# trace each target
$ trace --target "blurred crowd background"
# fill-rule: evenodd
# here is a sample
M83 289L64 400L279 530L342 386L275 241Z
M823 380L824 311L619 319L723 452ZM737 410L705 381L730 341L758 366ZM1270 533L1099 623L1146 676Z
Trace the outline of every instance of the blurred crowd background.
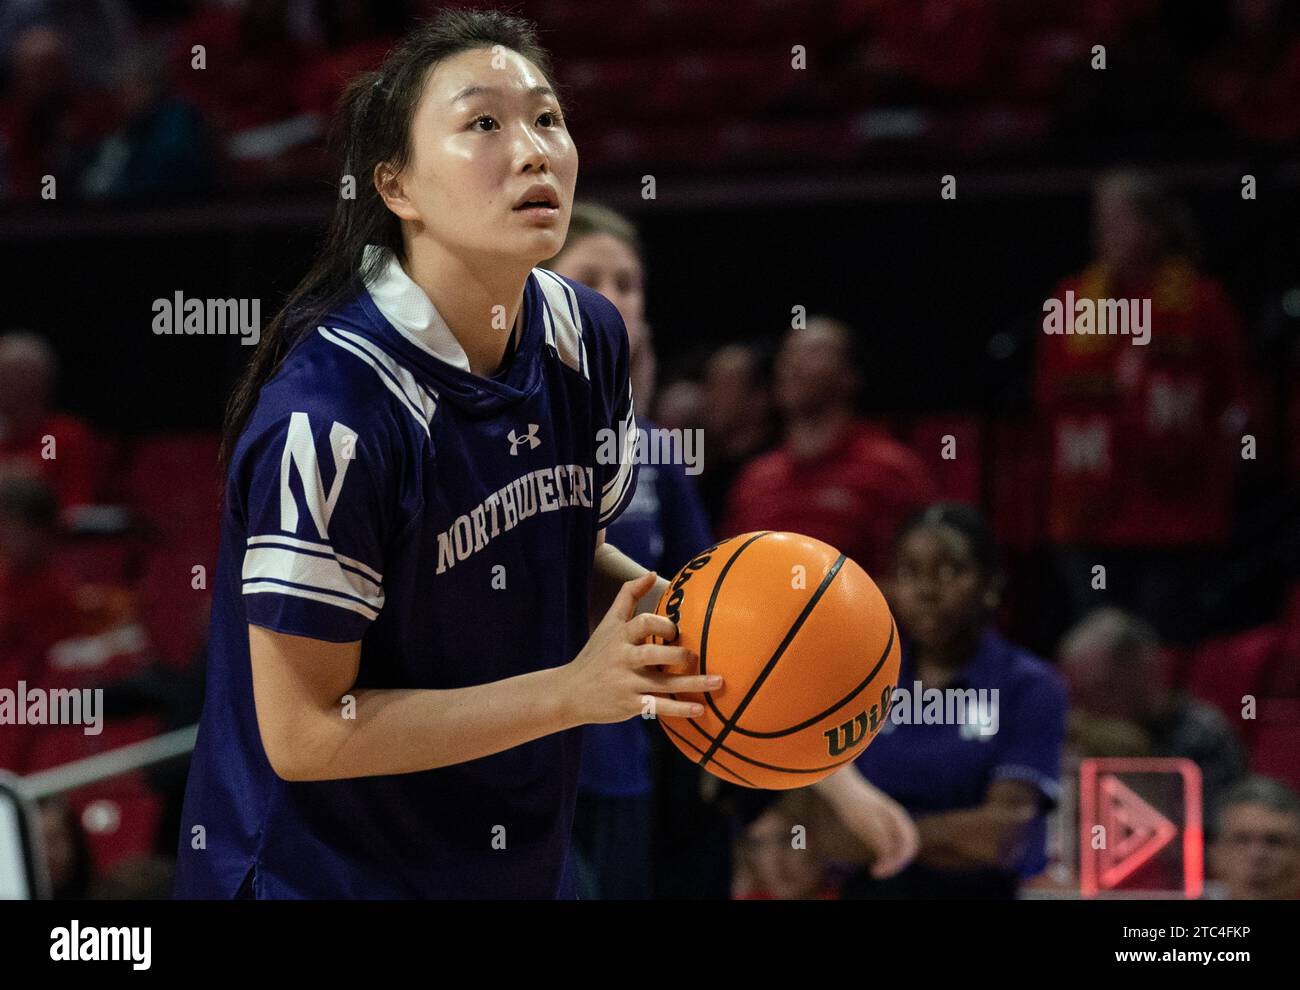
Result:
M620 307L634 344L634 396L644 422L704 433L703 474L649 470L630 516L642 562L669 574L714 537L760 529L803 531L840 547L877 577L918 657L977 640L983 629L1052 666L1070 694L1058 737L1041 740L1061 758L1063 791L1083 756L1184 756L1203 770L1213 889L1231 896L1300 896L1300 235L1300 10L1279 0L749 0L745 2L536 0L511 5L543 29L579 150L582 206L557 269L604 292ZM0 767L25 775L195 723L201 703L207 599L217 548L216 432L225 396L249 350L233 338L159 337L150 328L155 297L259 298L267 321L310 257L338 181L323 148L331 106L351 74L374 66L412 18L452 4L315 0L0 0L0 254L8 303L0 320L0 686L104 687L109 716L104 733L0 726ZM835 896L862 887L853 840L800 857L788 854L789 824L817 817L808 793L760 805L664 751L657 728L607 746L642 769L586 775L577 836L590 896ZM57 896L168 896L186 766L179 760L83 788L42 806L46 846ZM915 817L972 812L948 824L974 838L935 869L999 869L1027 887L1072 888L1068 804L1044 801L1043 864L1032 879L1006 856L1021 824L978 815L989 783L975 767L946 807L932 794L895 794ZM1043 334L1043 302L1074 296L1152 299L1152 341ZM632 802L633 835L603 831L617 802Z

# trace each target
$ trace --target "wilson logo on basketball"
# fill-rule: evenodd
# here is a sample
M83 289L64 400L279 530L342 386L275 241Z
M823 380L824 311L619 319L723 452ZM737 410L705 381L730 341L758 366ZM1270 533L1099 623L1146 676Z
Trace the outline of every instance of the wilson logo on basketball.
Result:
M886 685L881 695L879 705L873 705L869 711L860 712L855 718L823 733L827 740L829 757L837 757L859 744L867 734L868 728L873 735L888 713L892 698L893 685Z

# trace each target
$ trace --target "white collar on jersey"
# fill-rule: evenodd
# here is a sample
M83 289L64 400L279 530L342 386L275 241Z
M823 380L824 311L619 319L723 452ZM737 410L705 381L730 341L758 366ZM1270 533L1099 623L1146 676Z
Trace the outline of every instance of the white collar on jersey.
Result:
M367 290L382 315L402 336L428 354L464 371L471 371L468 358L456 337L424 291L410 278L393 252L388 251L388 260L374 279L366 283ZM363 270L376 254L388 250L377 245L370 244L365 247Z

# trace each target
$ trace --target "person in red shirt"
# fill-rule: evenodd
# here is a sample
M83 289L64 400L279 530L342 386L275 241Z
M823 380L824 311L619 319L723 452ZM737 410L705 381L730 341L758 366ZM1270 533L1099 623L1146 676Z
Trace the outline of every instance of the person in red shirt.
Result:
M80 420L52 409L50 403L58 369L56 356L47 341L36 334L16 331L0 336L0 466L23 466L35 472L53 487L61 508L92 504L94 496L93 438L91 432Z
M75 605L72 583L50 563L57 543L57 502L47 483L22 469L8 469L0 473L0 685L14 691L21 680L33 685L43 683L48 649L63 636ZM20 773L26 772L28 754L38 729L25 726L0 726L0 768Z
M1036 417L1046 430L1048 539L1056 548L1072 621L1102 601L1092 586L1092 567L1106 564L1107 587L1121 605L1139 612L1172 639L1190 636L1196 580L1205 554L1224 545L1230 536L1236 480L1250 419L1250 368L1240 319L1220 283L1197 270L1189 222L1168 194L1150 177L1124 171L1104 177L1097 186L1093 221L1097 260L1052 293L1067 321L1082 301L1131 300L1150 308L1144 333L1043 333L1039 341L1034 391Z
M853 406L862 380L853 357L853 332L840 321L824 317L812 317L805 328L791 330L783 340L774 369L774 401L784 420L782 444L775 450L756 458L738 475L729 494L722 535L764 530L797 532L827 542L874 575L883 571L893 532L909 513L937 497L937 488L926 465L916 455L881 429L856 417Z
M16 37L8 67L12 82L0 103L0 198L38 202L49 190L48 179L56 181L52 191L61 198L72 191L94 147L108 134L114 121L112 97L98 86L78 80L67 38L55 27L36 24Z

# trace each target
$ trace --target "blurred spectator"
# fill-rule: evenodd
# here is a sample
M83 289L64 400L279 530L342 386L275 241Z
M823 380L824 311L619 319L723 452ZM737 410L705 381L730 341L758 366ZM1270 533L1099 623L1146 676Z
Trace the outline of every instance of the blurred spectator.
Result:
M66 196L72 193L89 154L113 122L111 98L97 88L78 83L71 68L68 42L58 30L43 25L26 29L15 41L9 68L10 88L0 105L0 194L9 199L36 200L46 193L45 176L52 176L57 184L51 193Z
M845 882L842 897L1012 897L1023 879L1039 874L1047 866L1045 816L1057 803L1066 706L1065 686L1059 675L1041 659L1004 639L992 623L1002 585L992 534L979 511L962 503L936 503L908 518L898 531L889 586L902 646L898 691L879 734L855 761L857 771L903 806L916 821L921 846L913 865L885 882L860 873Z
M1130 724L1143 734L1133 738L1149 738L1153 756L1188 758L1201 769L1204 807L1212 809L1223 792L1246 773L1246 758L1241 742L1218 710L1166 685L1162 669L1159 638L1151 624L1114 608L1101 608L1087 616L1065 635L1059 647L1059 660L1070 684L1071 699L1083 719L1119 720ZM1079 756L1110 755L1105 753L1080 752Z
M708 358L704 378L703 417L706 453L700 487L706 510L715 526L723 521L727 497L736 477L745 465L772 446L774 435L771 395L759 347L754 345L735 343L721 347Z
M819 539L842 551L870 573L882 572L891 538L905 516L934 496L935 485L921 459L878 427L855 418L854 405L861 381L853 353L853 331L835 319L811 316L805 328L788 331L777 357L775 371L775 403L784 418L782 444L775 450L752 460L738 475L730 491L722 536L766 529L797 532Z
M176 33L169 64L178 94L200 109L219 131L229 135L287 121L298 116L298 76L322 55L319 44L303 40L302 31L295 29L288 0L249 0L236 6L203 5Z
M57 555L61 537L54 494L44 479L20 469L0 470L0 684L14 685L22 679L32 687L57 688L107 687L116 695L140 692L131 683L146 670L151 652L147 637L136 619L134 599L128 590L105 585L79 584ZM79 726L48 726L17 732L0 728L0 766L24 774L71 757L64 744L69 740L83 748L108 743L114 736L113 726L101 736L85 737ZM113 704L113 713L136 714L126 706Z
M1150 733L1138 725L1125 719L1100 717L1078 709L1072 709L1067 717L1066 750L1071 764L1077 766L1078 761L1085 758L1128 758L1155 756L1154 745Z
M93 439L91 432L79 419L54 411L52 400L58 377L59 365L54 350L43 337L30 332L14 331L0 336L0 466L17 463L32 469L52 485L62 509L88 504L94 501Z
M59 537L57 500L46 482L34 474L16 469L0 470L0 661L1 681L7 683L39 674L49 643L50 622L57 622L61 629L74 596L70 580L52 564Z
M1242 437L1248 421L1250 374L1240 320L1219 283L1197 271L1188 217L1154 180L1134 173L1116 173L1101 179L1094 198L1093 235L1097 260L1079 275L1065 280L1055 293L1068 327L1080 302L1113 299L1151 305L1146 344L1112 326L1107 333L1040 334L1034 392L1038 415L1048 437L1048 537L1054 545L1070 623L1096 604L1113 601L1151 620L1166 638L1198 636L1197 592L1210 572L1210 554L1224 547L1230 535ZM1104 599L1095 585L1097 564L1105 567Z
M698 382L685 378L679 378L666 385L658 395L655 411L659 423L666 429L691 429L700 428L704 422L705 392Z
M1300 65L1300 40L1295 31L1295 11L1280 0L1234 0L1229 5L1231 13L1231 32L1227 39L1189 72L1189 88L1192 94L1233 127L1239 135L1264 143L1279 145L1294 144L1300 137Z
M82 193L89 198L121 199L151 194L195 192L209 186L213 177L213 155L200 115L191 105L169 94L166 66L160 53L143 45L124 54L113 79L121 126L103 141L81 179Z
M646 899L652 896L652 845L654 801L650 734L663 735L640 716L618 723L590 725L584 729L582 763L574 825L574 842L596 884L583 892L585 897L607 899ZM644 274L639 239L631 222L613 211L590 203L575 203L564 249L543 266L591 287L615 304L627 328L630 347L630 375L638 428L647 432L659 429L647 416L653 402L655 354L649 328L644 319ZM606 532L607 541L645 567L670 577L712 540L699 498L683 464L645 464L640 467L636 491L628 507ZM669 769L695 782L703 771L677 758Z
M1242 780L1224 795L1216 817L1214 838L1209 857L1212 875L1224 885L1228 899L1248 899L1291 900L1300 899L1300 795L1284 785L1267 777L1254 776Z
M326 51L304 68L298 84L298 104L301 111L329 115L348 81L363 72L375 69L409 24L408 3L389 1L376 3L371 0L322 0L318 8Z
M3 0L0 4L0 65L7 65L19 39L32 27L50 28L66 39L73 79L79 85L105 86L115 56L133 39L134 31L130 8L120 0Z
M838 892L827 865L820 842L823 831L812 824L819 812L813 805L820 800L809 788L786 793L774 804L762 813L746 828L737 844L735 882L732 896L736 899L789 900L837 899Z

